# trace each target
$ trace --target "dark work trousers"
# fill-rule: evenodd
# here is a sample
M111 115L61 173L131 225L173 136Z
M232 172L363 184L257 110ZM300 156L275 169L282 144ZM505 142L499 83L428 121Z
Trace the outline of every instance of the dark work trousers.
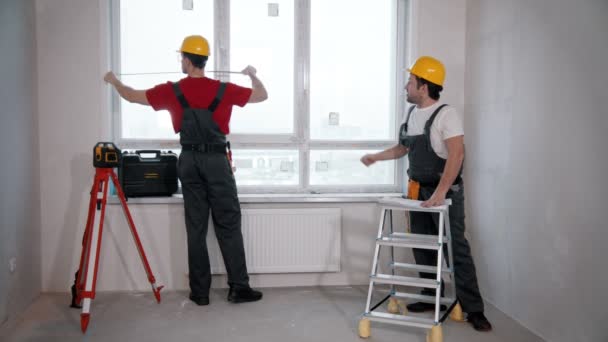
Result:
M478 286L474 263L469 244L465 237L464 189L462 183L453 185L447 196L453 201L449 208L449 216L453 251L455 279L457 296L464 312L484 312L484 307ZM439 214L435 213L411 212L410 216L412 233L437 235ZM437 252L433 250L421 249L413 249L416 264L437 266ZM435 187L420 187L419 200L428 200L434 192ZM420 277L435 279L437 274L420 273ZM421 292L426 295L435 295L435 291L431 289L425 289ZM448 258L447 248L444 248L444 255Z
M196 296L207 297L211 283L211 276L208 250L206 242L209 214L211 210L215 231L227 272L228 283L231 287L238 288L248 287L249 280L246 265L241 225L241 213L234 176L229 163L225 154L190 151L182 151L179 160L178 171L182 186L187 234L189 274L189 282L192 294Z

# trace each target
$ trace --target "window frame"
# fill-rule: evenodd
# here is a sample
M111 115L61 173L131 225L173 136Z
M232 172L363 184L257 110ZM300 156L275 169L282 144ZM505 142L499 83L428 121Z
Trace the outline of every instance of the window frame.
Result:
M410 0L394 0L396 29L395 70L397 74L391 96L394 100L394 129L392 138L384 140L315 140L310 138L310 94L309 90L310 58L311 0L294 0L294 101L292 134L252 134L232 133L228 136L233 150L257 149L278 150L297 150L299 154L298 173L299 185L295 186L238 186L239 193L268 194L310 193L314 194L331 193L390 193L399 192L403 189L405 164L399 160L394 160L394 177L393 184L381 185L327 185L319 186L310 184L310 150L357 150L361 149L382 150L394 146L397 142L398 131L406 104L402 93L406 82L406 64L408 40L408 24L410 9ZM230 70L230 0L214 0L214 35L211 43L215 70ZM113 91L111 98L112 120L112 138L122 149L153 149L182 150L178 140L160 139L135 139L122 137L121 114L122 116L120 97ZM120 0L110 0L109 32L110 40L108 44L111 69L119 74L121 69L120 60ZM216 78L222 81L230 81L230 75L220 74ZM214 43L223 41L223 45Z

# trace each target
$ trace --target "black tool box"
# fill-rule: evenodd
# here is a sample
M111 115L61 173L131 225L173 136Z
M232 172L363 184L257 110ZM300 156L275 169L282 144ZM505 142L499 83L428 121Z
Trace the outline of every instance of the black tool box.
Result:
M120 166L118 171L120 183L126 197L161 196L170 196L177 192L178 186L177 165L178 155L170 151L164 153L159 150L138 150L130 152L128 151L123 152Z

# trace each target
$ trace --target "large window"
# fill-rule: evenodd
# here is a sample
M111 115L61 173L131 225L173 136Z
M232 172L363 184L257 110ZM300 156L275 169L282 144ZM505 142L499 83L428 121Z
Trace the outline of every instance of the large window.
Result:
M148 89L157 84L182 79L177 50L186 35L201 34L211 42L211 55L206 68L206 76L250 87L250 79L244 75L224 73L218 71L239 71L252 64L269 92L269 99L262 103L234 108L230 127L237 182L240 192L365 192L399 191L401 178L401 164L390 160L367 168L358 161L366 153L382 150L395 144L398 121L404 105L403 88L405 77L405 37L406 0L112 0L112 67L124 82L138 89ZM131 104L114 96L114 138L120 145L129 148L162 148L179 149L179 136L174 134L169 114L163 111L155 112L149 107Z

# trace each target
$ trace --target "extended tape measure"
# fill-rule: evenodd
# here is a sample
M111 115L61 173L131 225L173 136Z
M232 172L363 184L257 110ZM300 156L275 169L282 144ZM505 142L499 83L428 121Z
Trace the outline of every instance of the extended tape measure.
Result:
M94 167L99 168L114 168L119 166L121 158L121 151L117 148L115 144L111 142L98 142L94 148L93 163Z

